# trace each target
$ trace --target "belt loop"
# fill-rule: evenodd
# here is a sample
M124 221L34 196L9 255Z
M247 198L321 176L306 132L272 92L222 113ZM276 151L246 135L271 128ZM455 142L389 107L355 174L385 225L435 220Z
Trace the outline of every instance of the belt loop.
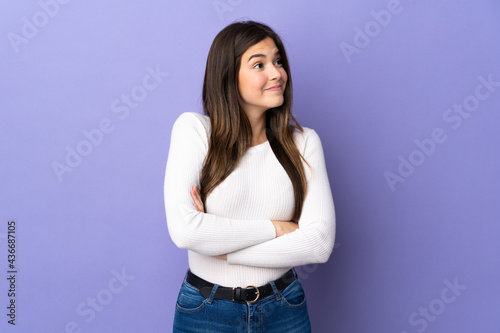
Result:
M187 277L190 271L190 269L188 269L185 275L183 280L183 284L186 283Z
M269 283L271 286L275 295L276 295L278 301L279 300L281 299L281 295L276 286L275 285L274 281L270 281Z
M233 296L232 300L235 301L242 301L242 297L241 294L242 288L240 287L235 287L237 288L233 288Z
M220 285L215 284L212 289L212 291L208 299L208 303L211 304L214 298L216 292L219 286Z

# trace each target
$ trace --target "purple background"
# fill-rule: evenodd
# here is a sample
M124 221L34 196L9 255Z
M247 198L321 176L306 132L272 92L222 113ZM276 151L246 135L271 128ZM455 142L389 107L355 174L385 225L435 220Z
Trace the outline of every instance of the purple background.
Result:
M314 332L473 332L492 333L500 331L500 251L499 200L500 86L478 88L483 100L474 105L478 76L500 82L500 4L496 1L394 1L245 1L239 0L126 2L32 0L19 2L3 1L0 5L0 159L0 331L19 332L170 332L176 296L187 267L187 252L177 249L168 236L163 199L163 183L172 123L184 111L201 111L201 89L207 52L216 33L234 20L245 17L267 23L282 35L289 55L295 88L294 112L303 126L315 128L322 140L337 213L337 244L328 264L299 267L307 297ZM17 220L17 326L7 325L7 221ZM66 165L67 148L88 154L57 177L52 164ZM411 158L418 165L412 169L399 167L404 176L391 187L384 173L398 174L398 166ZM477 110L459 116L447 110L466 101ZM119 100L126 94L136 96L136 103L129 107ZM441 128L440 143L428 143L435 128ZM148 77L148 69L163 72L157 82ZM427 142L427 155L419 151L414 141ZM108 131L100 136L94 130L107 121ZM83 132L93 132L95 144L90 145ZM358 49L350 55L341 50L348 44ZM463 287L453 292L448 285L456 283ZM128 276L121 282L114 277L121 272ZM144 77L150 90L141 89ZM96 298L96 310L92 310L91 301Z

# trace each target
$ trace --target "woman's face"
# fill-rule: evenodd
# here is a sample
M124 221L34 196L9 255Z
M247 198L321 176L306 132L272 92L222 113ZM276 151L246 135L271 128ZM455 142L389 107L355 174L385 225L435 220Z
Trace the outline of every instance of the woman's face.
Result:
M273 39L268 37L247 49L241 58L241 62L238 77L239 91L241 98L241 104L247 115L251 115L258 116L267 110L282 105L284 101L284 93L287 80L287 74L282 65L281 57Z

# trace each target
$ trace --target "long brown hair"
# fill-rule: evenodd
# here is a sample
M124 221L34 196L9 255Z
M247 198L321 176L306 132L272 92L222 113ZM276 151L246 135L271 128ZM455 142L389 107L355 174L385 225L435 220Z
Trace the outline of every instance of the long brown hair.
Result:
M298 221L307 189L307 184L302 160L305 161L295 144L293 134L295 130L304 131L292 114L292 80L288 61L284 46L279 36L269 27L261 23L250 21L232 23L224 28L215 38L211 46L207 60L202 97L204 113L210 118L211 130L208 152L203 165L200 183L201 200L205 203L208 196L234 169L251 144L252 136L252 131L250 123L243 109L239 103L239 95L238 76L242 56L247 49L268 37L273 39L280 53L282 63L288 77L284 94L284 101L282 105L266 111L266 135L274 153L288 175L293 185L295 204L292 221Z

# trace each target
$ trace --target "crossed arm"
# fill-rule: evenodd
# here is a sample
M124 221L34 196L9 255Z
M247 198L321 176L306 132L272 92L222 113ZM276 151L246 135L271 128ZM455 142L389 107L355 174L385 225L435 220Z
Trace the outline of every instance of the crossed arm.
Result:
M173 127L165 180L165 201L169 231L172 239L177 246L205 255L227 260L229 264L237 264L264 267L286 267L323 262L327 260L333 248L335 233L335 218L333 202L325 165L321 143L316 133L310 129L306 142L303 155L311 166L311 175L308 179L308 189L298 224L290 221L273 221L269 219L253 220L233 220L205 213L196 186L199 182L199 176L202 163L208 149L208 135L207 125L200 114L186 113L180 116Z
M298 229L299 227L298 223L293 222L289 221L283 221L271 220L276 232L276 238L292 232ZM201 213L205 213L204 206L199 189L195 186L193 186L190 192L190 194L193 200L193 205L196 210ZM223 254L221 255L213 256L219 259L227 260L227 254Z

